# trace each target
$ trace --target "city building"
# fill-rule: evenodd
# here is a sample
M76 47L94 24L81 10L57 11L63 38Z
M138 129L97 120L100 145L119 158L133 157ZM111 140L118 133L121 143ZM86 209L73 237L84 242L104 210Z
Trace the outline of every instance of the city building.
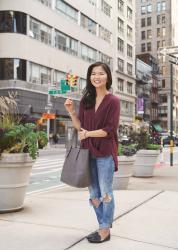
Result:
M124 133L127 132L127 127L131 127L135 117L135 102L136 98L135 89L135 33L135 0L119 0L114 2L116 5L113 11L114 15L116 18L116 23L117 31L116 35L117 45L115 53L114 62L114 69L116 82L115 89L115 94L120 97L121 104L120 133L124 128Z
M141 0L136 2L137 15L136 28L136 54L142 54L149 53L159 61L159 78L161 82L161 87L159 91L160 98L159 107L159 118L160 118L162 127L166 129L170 129L170 66L168 61L166 57L158 55L159 48L167 46L173 46L178 45L178 15L177 17L178 9L178 2L175 0ZM178 69L174 66L174 77L173 75L174 83L174 122L175 120L174 127L175 132L178 128L178 111L177 107L178 95L178 72L177 74Z
M159 80L157 74L158 67L156 63L156 59L154 58L149 54L140 54L142 55L137 55L136 62L136 79L137 77L136 86L136 93L137 97L136 108L136 119L140 119L146 122L150 125L150 129L152 127L155 132L160 132L163 130L160 126L160 121L158 113L159 95L158 96Z
M135 41L135 10L134 1L130 0L125 1L89 0L85 1L81 0L18 0L14 1L6 0L1 0L0 5L0 93L6 96L9 90L17 91L18 95L17 99L19 106L20 112L31 118L41 121L42 114L49 111L56 115L56 119L50 121L50 132L55 133L64 134L67 122L70 124L70 119L64 108L63 104L66 97L61 95L50 96L47 92L51 89L60 88L60 80L65 79L68 73L77 76L78 88L71 88L71 95L76 101L76 106L81 96L82 89L86 86L86 72L89 65L94 62L99 61L105 62L111 67L113 78L113 86L112 91L118 94L121 100L121 122L131 122L134 116L135 96L135 51L134 47ZM46 127L46 120L42 120L42 124ZM120 42L121 38L124 43Z

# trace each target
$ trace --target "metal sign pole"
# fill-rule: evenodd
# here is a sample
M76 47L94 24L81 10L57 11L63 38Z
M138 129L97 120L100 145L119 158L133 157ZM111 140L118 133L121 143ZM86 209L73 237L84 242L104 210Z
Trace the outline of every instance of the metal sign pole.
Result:
M171 61L170 62L170 166L173 166L173 149L174 145L173 136L173 65Z

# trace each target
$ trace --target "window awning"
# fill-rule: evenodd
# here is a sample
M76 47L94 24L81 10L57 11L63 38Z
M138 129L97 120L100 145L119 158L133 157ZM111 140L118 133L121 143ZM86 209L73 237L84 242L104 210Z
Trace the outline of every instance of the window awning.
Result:
M154 129L158 132L162 132L162 129L160 125L158 124L153 124Z

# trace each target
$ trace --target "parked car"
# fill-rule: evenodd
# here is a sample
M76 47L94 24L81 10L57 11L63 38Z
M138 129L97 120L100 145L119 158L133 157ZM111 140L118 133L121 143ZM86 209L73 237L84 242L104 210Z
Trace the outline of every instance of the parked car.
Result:
M163 147L165 145L169 145L170 143L170 135L166 136L164 136L163 139ZM174 134L173 137L173 139L174 145L178 146L178 136L177 138Z
M119 138L119 142L123 145L125 145L129 144L130 140L127 136L128 135L124 135Z

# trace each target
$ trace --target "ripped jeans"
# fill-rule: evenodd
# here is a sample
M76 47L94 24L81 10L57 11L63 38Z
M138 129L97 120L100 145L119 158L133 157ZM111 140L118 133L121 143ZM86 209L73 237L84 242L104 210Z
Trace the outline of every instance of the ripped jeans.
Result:
M89 187L90 197L90 203L94 208L97 218L99 224L99 228L110 228L112 224L113 220L114 212L114 207L113 186L112 188L113 181L113 177L115 165L112 156L102 157L95 157L91 156L90 159L91 176L92 182L91 186Z

